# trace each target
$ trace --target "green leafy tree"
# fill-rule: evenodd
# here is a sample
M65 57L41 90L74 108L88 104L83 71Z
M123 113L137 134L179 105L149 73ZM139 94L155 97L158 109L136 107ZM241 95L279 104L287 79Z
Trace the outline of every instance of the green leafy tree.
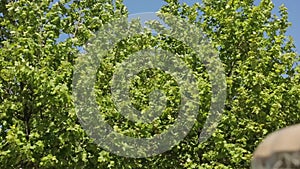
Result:
M203 5L199 6L198 10L203 13L199 18L191 8L185 4L179 4L178 1L167 1L169 4L161 9L166 12L185 17L198 24L211 39L215 46L220 52L219 56L224 64L227 78L227 96L225 112L217 130L209 140L200 146L201 155L193 159L197 165L206 168L249 168L249 163L252 153L255 148L265 135L275 130L291 124L299 123L299 73L299 67L295 67L296 63L299 63L299 57L294 50L295 48L292 38L285 35L286 31L289 26L287 8L282 5L279 9L280 16L272 15L272 11L274 6L271 0L262 0L256 7L253 0L240 1L236 0L222 1L203 0Z
M154 36L149 32L122 40L115 48L111 49L99 67L96 85L97 103L102 106L101 112L115 131L133 137L148 137L162 132L175 121L179 101L178 86L172 77L158 70L145 70L132 80L130 90L132 102L138 110L142 110L148 107L149 99L147 95L156 88L162 89L167 97L167 106L161 117L151 124L146 125L133 123L118 114L111 100L110 82L117 64L133 53L149 47L158 47L174 52L190 66L198 80L199 95L201 99L199 114L197 122L186 138L171 150L153 157L135 159L117 156L97 146L82 128L76 115L72 98L72 77L75 63L79 52L78 47L82 47L104 24L127 15L127 11L121 0L113 2L107 0L61 1L57 3L47 0L29 1L31 0L9 1L2 0L0 6L1 45L0 56L0 168L137 168L249 168L252 152L265 135L281 127L299 122L300 91L298 70L292 65L299 61L291 38L286 38L285 33L289 25L287 18L287 8L280 6L280 17L270 14L274 6L270 0L262 0L258 6L253 5L253 0L240 1L236 0L223 1L203 0L203 5L196 4L189 6L174 0L164 0L168 3L160 11L185 18L199 27L210 38L224 65L227 83L227 97L225 111L216 132L206 141L199 145L198 139L199 133L209 112L211 96L211 87L204 64L196 60L192 50L184 44L166 35ZM62 42L62 35L66 37Z
M83 1L61 1L57 3L47 0L32 1L28 0L18 1L1 1L1 35L0 66L0 114L1 124L0 133L1 137L0 150L0 168L92 168L98 165L104 169L108 164L97 163L101 152L85 134L78 121L74 111L71 96L72 73L74 60L78 51L77 47L81 46L85 43L92 33L112 18L117 18L127 13L121 1L116 1L113 5L112 1L95 1L91 0ZM60 35L68 37L61 41Z

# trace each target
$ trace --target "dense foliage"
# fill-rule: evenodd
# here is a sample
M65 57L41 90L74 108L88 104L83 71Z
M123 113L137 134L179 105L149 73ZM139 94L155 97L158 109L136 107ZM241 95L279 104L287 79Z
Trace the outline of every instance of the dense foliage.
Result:
M195 4L191 6L181 4L176 0L164 0L168 3L161 8L161 12L180 16L197 25L211 39L214 46L219 52L219 56L225 69L227 85L227 96L225 110L216 132L205 142L198 144L199 132L209 112L211 89L208 76L202 63L196 60L190 48L172 38L162 35L153 36L150 32L126 39L120 42L117 47L111 50L99 68L96 83L97 102L102 106L101 113L105 115L109 124L117 131L126 135L137 137L147 137L164 131L168 125L175 121L179 95L176 83L173 78L158 70L144 70L132 82L131 90L132 102L139 110L146 108L149 101L147 95L155 88L162 89L167 97L167 107L161 117L152 124L147 125L135 124L119 115L111 101L109 84L117 62L121 62L128 55L151 46L156 46L174 52L190 66L198 80L199 95L201 99L199 114L197 122L186 138L171 150L153 157L136 159L117 156L100 148L90 139L82 128L76 115L72 98L72 78L74 66L81 48L104 24L128 14L122 0L111 1L107 0L61 1L54 3L49 0L23 0L15 1L1 0L0 9L0 39L1 43L0 58L0 168L149 168L249 168L252 152L265 135L279 128L300 122L299 112L300 102L299 68L294 65L300 60L295 52L292 39L284 36L288 27L287 8L280 6L280 16L276 16L271 13L274 6L270 0L263 0L255 7L253 0L203 0L203 5Z

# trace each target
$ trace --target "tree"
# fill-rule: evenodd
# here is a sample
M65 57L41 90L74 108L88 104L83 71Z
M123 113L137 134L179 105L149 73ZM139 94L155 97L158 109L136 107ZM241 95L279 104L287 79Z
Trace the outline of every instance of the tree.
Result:
M158 70L144 70L132 83L131 90L132 102L140 110L146 108L149 101L146 96L155 88L161 87L166 92L168 107L157 124L143 125L132 123L117 114L109 99L110 95L109 84L116 65L130 54L150 46L156 46L177 53L185 62L189 64L200 82L198 87L203 91L199 95L201 99L198 121L185 139L171 150L157 156L139 159L120 157L98 147L82 128L76 115L72 98L72 78L74 67L79 51L78 47L82 47L104 24L127 15L127 11L121 0L115 2L90 0L82 1L61 1L57 3L47 0L34 1L22 0L18 1L1 1L1 17L0 84L0 126L0 167L5 168L175 168L249 168L252 152L265 135L281 127L299 122L299 82L298 67L294 68L293 64L299 61L294 49L293 41L284 35L289 25L287 18L287 8L280 6L280 17L270 14L274 6L270 0L262 0L259 6L253 6L253 0L240 1L236 0L226 1L203 0L203 5L195 4L191 6L181 4L176 0L166 0L167 4L161 8L161 12L187 18L189 22L197 24L212 41L215 48L219 50L219 56L224 65L227 83L227 97L225 111L217 130L208 141L198 144L199 129L201 129L209 111L211 89L208 77L203 63L197 61L189 47L165 35L152 36L150 32L123 40L107 56L98 70L96 87L97 103L106 106L100 111L107 117L107 121L119 132L126 135L138 137L145 137L160 133L176 118L176 108L179 98L177 85L171 77ZM58 41L62 35L68 36L62 41Z
M280 17L270 14L274 6L270 0L262 0L258 6L254 6L253 0L241 1L218 1L204 0L202 6L198 8L203 14L197 22L195 17L186 5L179 5L177 1L168 1L168 6L164 7L163 10L171 13L184 16L196 22L212 40L216 47L220 52L220 58L224 64L226 70L227 82L227 97L226 108L221 122L218 127L218 131L211 137L209 141L202 144L200 149L203 153L199 159L195 158L194 161L202 163L201 166L207 168L249 168L249 162L254 149L265 135L277 129L292 124L299 123L299 90L297 89L299 85L299 76L294 65L299 62L299 57L294 51L294 46L292 38L284 36L289 25L287 9L283 6L280 7Z
M1 53L0 97L1 141L0 146L1 151L0 164L1 168L92 168L96 165L100 152L86 135L78 123L76 115L72 107L71 92L72 69L75 57L78 52L77 47L85 43L93 31L95 31L112 17L117 17L127 13L121 1L115 1L116 10L110 1L99 2L90 0L82 2L78 1L61 1L57 3L47 0L33 1L21 0L19 1L2 1L0 6L6 8L1 13ZM64 41L57 41L62 33L68 36ZM102 166L106 166L105 162Z

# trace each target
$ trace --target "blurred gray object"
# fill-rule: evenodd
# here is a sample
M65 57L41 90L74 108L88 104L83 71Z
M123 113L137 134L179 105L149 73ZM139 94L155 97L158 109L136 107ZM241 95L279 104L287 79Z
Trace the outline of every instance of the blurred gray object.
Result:
M253 158L251 164L251 169L300 169L300 124L292 125L276 131L268 135L259 145L253 154Z

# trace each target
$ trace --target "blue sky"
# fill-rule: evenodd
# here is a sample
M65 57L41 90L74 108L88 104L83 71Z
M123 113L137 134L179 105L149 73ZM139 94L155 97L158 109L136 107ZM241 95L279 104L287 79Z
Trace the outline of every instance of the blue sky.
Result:
M288 8L289 17L289 21L293 24L292 25L288 30L287 35L291 35L294 38L297 52L300 53L300 10L297 8L300 8L300 0L272 0L275 5L274 14L276 14L280 5L283 4ZM155 12L159 10L161 6L165 4L163 0L124 0L124 2L128 9L130 13L130 14L146 12ZM179 0L188 4L192 4L198 2L202 3L201 2L200 0ZM256 0L256 4L257 4L261 1L260 0Z

